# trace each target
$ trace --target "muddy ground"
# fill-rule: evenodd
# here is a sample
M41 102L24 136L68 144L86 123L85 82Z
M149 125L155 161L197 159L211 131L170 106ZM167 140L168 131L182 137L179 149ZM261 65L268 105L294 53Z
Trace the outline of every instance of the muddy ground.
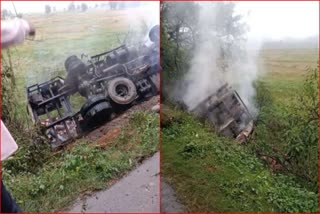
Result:
M159 103L160 96L154 96L148 100L141 103L132 107L111 121L89 133L85 138L86 139L90 141L104 142L107 140L109 141L116 138L121 132L121 130L124 126L128 124L130 115L138 111L151 111L151 108Z

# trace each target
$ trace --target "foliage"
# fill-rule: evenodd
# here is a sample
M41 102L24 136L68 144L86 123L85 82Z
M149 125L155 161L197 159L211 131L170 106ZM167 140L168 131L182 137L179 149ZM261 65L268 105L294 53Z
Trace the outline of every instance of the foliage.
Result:
M45 14L50 14L51 12L51 6L49 5L45 5Z
M18 99L18 93L16 90L16 78L14 72L13 64L11 58L11 50L7 48L6 52L2 53L2 119L5 123L8 129L14 137L16 141L19 146L19 150L15 154L14 158L11 157L3 163L3 168L7 167L10 173L14 174L23 173L33 173L42 167L44 161L48 160L49 154L49 149L45 139L42 132L39 127L35 126L28 129L23 122L21 113L17 107Z
M214 4L214 8L217 13L215 16L215 20L211 22L211 26L208 26L209 29L214 29L217 35L221 38L222 42L221 49L221 54L222 54L221 58L226 61L227 67L235 61L243 60L243 57L246 55L243 47L244 43L242 42L246 41L246 34L248 30L248 26L242 19L242 15L236 14L235 9L236 4L232 2L230 3L226 3L222 4L218 3Z
M26 173L35 173L39 171L45 162L49 161L52 156L51 152L52 152L47 142L47 140L44 136L40 127L36 126L32 128L28 129L22 128L21 126L19 130L16 126L15 128L16 123L9 123L8 128L11 132L20 148L18 150L14 155L14 157L11 157L7 160L3 162L3 168L8 169L12 175L16 175Z
M318 69L313 69L309 68L304 84L297 98L297 105L293 106L293 111L288 114L289 118L289 126L283 136L288 139L288 146L287 153L291 170L295 173L314 183L316 189L317 186L318 174L318 168L316 164L314 164L318 159L318 117Z
M193 2L189 2L186 4L182 2L161 2L161 64L165 72L170 72L167 76L169 80L173 76L182 78L181 77L183 73L186 69L191 56L191 49L193 49L195 45L196 23L197 25L199 6Z
M81 11L84 12L88 10L88 5L86 3L82 3L81 6Z
M126 6L126 2L121 1L120 3L119 1L118 8L121 9L126 9L127 5Z
M254 140L248 145L261 156L268 156L274 159L281 164L283 169L300 177L304 180L304 183L312 189L317 191L317 186L318 170L317 166L318 152L318 101L318 69L314 69L308 68L306 76L302 85L297 88L296 96L290 98L287 103L279 103L274 100L270 91L264 82L258 82L256 87L257 91L257 101L259 108L259 115L257 119Z
M2 95L2 120L4 121L13 120L14 115L12 111L13 107L15 104L16 99L15 92L16 85L15 80L15 76L13 70L11 59L11 54L10 49L6 49L6 54L4 53L5 51L3 51L1 55L2 67L2 71L1 75L2 81L2 91L1 89Z
M216 64L224 69L232 65L240 60L246 60L243 48L243 43L246 39L247 25L242 20L242 16L236 14L234 3L218 2L208 2L201 4L193 2L161 2L161 64L163 69L162 78L164 89L163 99L168 99L171 95L165 92L174 90L174 86L182 84L177 82L183 82L185 78L185 74L189 71L191 64L194 59L194 55L202 44L217 40L216 48L219 49ZM210 9L210 13L203 12Z
M246 147L236 144L230 139L217 136L208 124L202 124L190 115L178 110L171 109L167 114L173 114L177 119L162 129L162 172L167 181L172 184L176 191L178 197L187 207L189 211L206 212L210 211L229 212L237 211L244 212L316 212L318 208L317 193L309 190L300 185L293 176L277 174L273 174L269 169L264 166L262 162L248 151Z
M14 15L10 10L4 9L2 10L1 11L1 18L4 20L8 18L14 17Z
M68 11L75 11L76 9L75 3L73 2L71 2L68 6Z
M114 1L110 1L109 4L110 9L113 10L117 9L118 3L119 2Z
M105 188L110 185L112 181L119 178L143 160L158 150L159 123L157 114L141 113L134 113L130 118L129 125L123 128L122 133L115 139L110 142L101 142L107 145L107 147L91 142L80 140L69 146L62 151L55 154L51 152L44 156L42 151L33 147L29 155L39 158L38 162L27 163L29 169L35 168L37 170L23 170L25 162L21 161L29 161L33 158L28 159L25 151L21 152L24 157L17 153L11 160L4 161L3 166L3 181L19 204L23 211L27 212L42 211L40 212L53 211L58 211L68 206L83 192ZM21 167L18 169L14 168Z

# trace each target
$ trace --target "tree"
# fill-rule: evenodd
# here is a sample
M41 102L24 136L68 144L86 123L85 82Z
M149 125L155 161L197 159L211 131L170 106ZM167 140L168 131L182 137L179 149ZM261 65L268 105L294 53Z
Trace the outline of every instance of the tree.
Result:
M163 2L161 5L161 22L163 27L163 31L166 35L164 38L168 39L175 47L173 51L173 56L167 58L169 59L173 59L174 65L170 63L172 68L177 72L181 71L184 62L188 62L197 44L202 40L206 39L210 40L214 37L219 41L220 49L221 47L219 60L223 61L223 65L227 67L229 64L241 59L243 50L242 49L242 42L245 41L245 36L247 31L247 27L245 23L241 22L242 16L235 14L235 3L214 2L206 3L201 5L193 2ZM207 36L209 30L212 35ZM186 56L181 56L183 52ZM240 54L234 55L235 52ZM160 55L163 56L165 52ZM167 57L161 57L165 59Z
M116 10L118 5L118 2L112 1L110 1L109 4L110 9L112 10Z
M163 27L161 34L162 40L166 47L170 49L171 56L165 56L167 51L162 48L163 52L161 53L162 65L168 66L168 70L172 73L178 73L178 75L182 75L182 71L186 70L187 63L191 57L193 49L195 45L195 37L197 29L198 19L198 15L200 8L198 4L193 2L183 3L185 2L165 2L161 4L161 23Z
M101 3L100 6L100 8L105 8L109 5L105 3ZM110 2L109 1L109 3L110 3Z
M240 15L235 14L235 4L222 2L206 2L202 3L188 2L161 2L160 11L161 9L161 63L163 70L162 79L168 89L171 85L174 91L177 85L188 85L188 89L192 90L196 87L201 88L201 92L209 88L211 91L210 85L201 83L202 80L198 73L201 71L203 75L209 77L218 75L222 77L233 74L232 68L239 62L243 62L246 55L243 49L247 28L245 23L243 23ZM184 92L178 96L182 97L191 91L179 90ZM193 99L196 93L190 93L193 95L188 98ZM210 69L210 67L215 67L218 69ZM163 96L163 98L169 98L169 93L167 97ZM237 71L242 72L239 68Z
M81 11L83 12L87 11L88 7L88 5L84 3L82 3L81 6Z
M9 18L13 18L17 15L13 13L9 10L4 9L4 10L1 11L2 15L1 13L1 17L5 19Z
M75 11L76 7L74 2L71 2L68 7L68 11Z
M45 5L45 14L50 14L51 12L51 6L49 5Z
M235 14L235 3L226 3L220 4L216 3L212 5L216 12L215 21L210 22L208 27L215 29L216 34L220 41L221 45L221 49L220 53L221 53L220 59L223 60L224 66L228 67L232 64L240 60L243 60L243 58L246 54L244 49L242 46L244 41L246 41L246 34L248 30L246 23L241 22L242 16Z
M1 12L2 16L2 19L7 19L5 18L9 17L9 11L7 9L3 9Z
M140 6L141 4L141 2L139 1L129 1L131 2L127 2L127 7L131 8L135 8Z
M118 7L120 8L118 9L125 9L127 5L125 4L127 3L122 1L120 2Z

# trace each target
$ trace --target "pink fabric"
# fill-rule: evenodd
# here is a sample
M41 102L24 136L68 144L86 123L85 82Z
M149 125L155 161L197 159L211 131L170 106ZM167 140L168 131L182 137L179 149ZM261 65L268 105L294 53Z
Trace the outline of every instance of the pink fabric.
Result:
M2 121L1 122L1 157L1 161L5 160L6 159L14 153L18 148L18 147L15 141L6 127Z

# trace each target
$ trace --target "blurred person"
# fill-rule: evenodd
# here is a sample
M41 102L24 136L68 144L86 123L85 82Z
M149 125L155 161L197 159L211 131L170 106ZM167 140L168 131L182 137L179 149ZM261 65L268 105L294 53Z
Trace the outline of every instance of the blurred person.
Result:
M35 30L26 20L17 18L12 20L1 20L1 48L7 48L17 44L21 44L25 40L27 36L35 36ZM1 119L1 161L5 160L15 152L18 148L17 144L4 124ZM9 213L22 212L20 208L5 187L1 179L1 213Z

